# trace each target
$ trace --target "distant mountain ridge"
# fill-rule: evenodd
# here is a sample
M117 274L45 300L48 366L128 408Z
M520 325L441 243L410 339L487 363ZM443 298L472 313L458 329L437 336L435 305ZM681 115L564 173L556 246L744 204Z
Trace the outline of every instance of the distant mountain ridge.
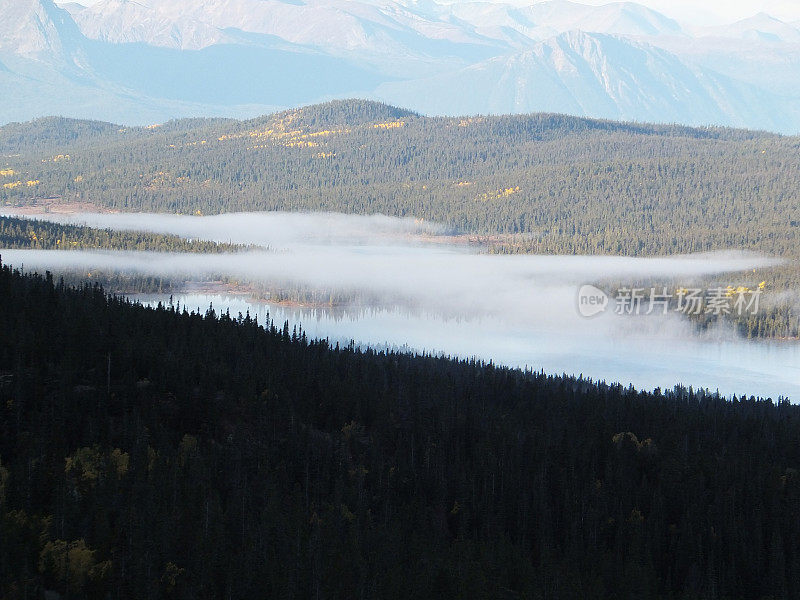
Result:
M626 1L593 7L563 0L540 2L527 6L471 1L448 4L411 0L205 0L104 0L88 8L72 2L59 8L50 0L1 0L5 7L0 36L0 122L20 121L51 114L143 125L186 116L227 116L240 118L343 96L375 98L424 113L445 115L545 111L612 119L761 128L786 134L800 131L800 27L763 14L723 27L692 30L649 8Z
M754 86L738 83L716 73L688 66L673 55L656 47L615 36L571 31L540 43L530 50L487 60L446 75L417 81L385 84L377 90L383 98L407 106L417 105L423 113L448 114L558 112L617 120L651 121L654 114L663 122L720 123L778 131L783 127L779 116L787 114L778 99ZM468 92L475 89L487 90L486 96L476 96ZM454 98L442 99L449 90Z

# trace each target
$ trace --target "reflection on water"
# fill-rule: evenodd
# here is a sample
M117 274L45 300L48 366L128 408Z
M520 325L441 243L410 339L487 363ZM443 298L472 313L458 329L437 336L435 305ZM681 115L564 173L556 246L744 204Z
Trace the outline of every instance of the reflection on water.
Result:
M607 329L590 327L555 331L544 326L510 324L495 316L449 319L425 313L413 314L405 310L360 308L339 309L299 308L257 303L240 296L187 294L173 297L173 302L188 309L203 312L211 306L218 312L230 311L231 316L248 313L264 324L270 317L280 326L287 320L291 326L299 323L309 336L346 344L351 341L372 347L438 353L465 358L475 357L500 364L560 374L583 375L597 380L614 381L644 389L671 388L678 383L717 390L726 395L741 394L800 399L800 345L785 343L663 335L654 337L646 333L610 335ZM169 297L136 297L145 304L169 303Z

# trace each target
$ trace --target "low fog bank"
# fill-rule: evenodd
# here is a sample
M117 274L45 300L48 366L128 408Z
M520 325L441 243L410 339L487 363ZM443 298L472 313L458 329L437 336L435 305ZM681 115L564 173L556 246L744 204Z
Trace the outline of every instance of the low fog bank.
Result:
M357 318L335 319L331 313L318 312L310 319L298 316L310 334L381 345L410 347L531 367L651 387L683 382L732 393L800 396L800 358L796 345L784 345L788 350L772 350L772 345L738 340L731 331L715 330L699 338L689 321L677 314L629 317L615 316L612 305L604 314L587 320L578 314L577 290L586 283L615 282L632 285L643 280L687 288L706 277L774 266L781 261L749 253L732 252L661 258L514 255L488 255L467 246L448 243L442 227L409 219L318 214L259 213L197 217L170 215L114 214L41 215L49 220L121 229L144 230L212 240L261 245L280 250L207 255L145 252L1 250L2 262L31 271L116 272L202 281L223 275L242 282L281 284L369 297L373 312Z
M2 256L5 262L31 270L124 272L168 278L203 280L225 275L240 281L267 284L285 284L340 293L358 293L369 296L377 306L387 308L399 305L416 308L419 312L458 318L493 316L522 327L555 330L600 330L608 334L653 334L653 328L664 334L686 335L689 326L682 318L620 319L609 313L591 321L581 318L576 311L577 293L581 285L601 280L631 282L650 279L690 286L695 279L710 275L769 266L775 261L752 255L712 255L647 259L614 257L504 256L471 253L441 245L429 247L380 245L345 246L335 245L296 245L290 250L279 252L254 251L234 254L178 254L141 252L4 250Z
M175 234L185 237L261 245L280 250L207 255L145 252L4 250L4 261L35 270L119 271L170 278L203 280L224 275L240 281L303 287L310 289L366 296L379 307L390 308L400 305L428 313L458 318L492 315L520 327L557 330L594 328L611 335L621 329L626 336L634 332L686 333L688 324L679 317L628 321L609 315L590 321L580 318L576 310L577 292L582 284L608 281L627 283L650 280L686 286L705 276L772 266L778 261L746 253L722 253L663 258L639 258L592 256L488 255L468 246L449 243L443 227L431 223L383 216L356 216L330 213L298 214L274 212L228 214L204 217L156 214L118 213L46 214L41 217L57 222ZM437 243L423 243L414 235L424 235Z
M338 213L298 213L276 212L234 213L205 216L197 216L145 213L79 213L69 214L53 213L26 215L8 209L0 214L30 218L57 223L178 235L186 238L265 246L275 249L310 244L340 244L399 243L411 236L448 234L449 230L445 226L413 218L398 218L381 215L349 215Z

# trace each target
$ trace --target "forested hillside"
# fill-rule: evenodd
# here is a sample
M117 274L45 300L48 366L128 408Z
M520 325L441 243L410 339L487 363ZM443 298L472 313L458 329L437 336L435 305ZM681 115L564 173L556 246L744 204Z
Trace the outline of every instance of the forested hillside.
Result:
M386 105L357 101L338 101L242 122L230 120L184 120L146 128L127 129L80 121L53 119L0 127L0 202L23 203L46 197L86 201L117 209L209 214L242 210L330 210L420 217L452 225L464 232L518 234L517 239L503 240L497 250L641 255L742 248L798 257L800 245L800 191L796 185L800 164L800 139L747 131L630 124L547 115L458 118L425 118Z
M265 330L249 318L145 308L106 295L99 287L65 288L48 277L24 276L3 265L0 274L0 594L3 598L32 598L52 589L69 598L665 598L786 599L800 596L800 406L742 397L731 401L681 388L648 394L616 386L436 358L334 348L282 327Z
M207 253L234 252L245 248L239 245L201 240L190 240L174 235L169 235L147 232L121 231L47 222L31 219L0 216L0 248L59 249L63 250L82 249L96 249L173 252L196 252Z

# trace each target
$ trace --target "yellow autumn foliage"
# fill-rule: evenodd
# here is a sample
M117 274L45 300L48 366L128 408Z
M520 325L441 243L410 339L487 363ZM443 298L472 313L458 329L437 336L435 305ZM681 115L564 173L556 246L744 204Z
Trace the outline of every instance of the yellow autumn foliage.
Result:
M68 588L79 595L88 581L102 581L110 575L112 565L111 561L97 562L94 551L87 546L83 538L72 542L57 540L47 542L40 553L38 567L40 572L63 587Z
M318 147L319 143L311 141L299 140L291 141L284 144L287 147L293 148L298 147Z
M401 120L399 121L393 121L373 124L373 128L382 129L387 129L400 128L405 126L405 122Z
M309 133L301 137L324 137L337 134L345 134L350 133L350 129L346 128L339 129L329 130L325 130Z
M518 186L506 188L483 194L480 198L481 200L486 201L494 199L500 199L508 197L521 191L521 187Z

